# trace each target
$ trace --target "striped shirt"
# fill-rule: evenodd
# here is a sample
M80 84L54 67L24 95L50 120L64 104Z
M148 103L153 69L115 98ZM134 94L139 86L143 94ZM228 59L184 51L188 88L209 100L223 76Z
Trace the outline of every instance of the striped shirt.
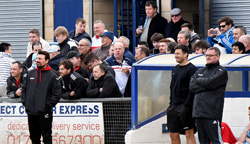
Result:
M11 58L11 55L9 55L6 53L0 52L0 86L6 86L7 84L6 79L7 81L7 79L10 75L10 70L12 62L14 62L14 59Z

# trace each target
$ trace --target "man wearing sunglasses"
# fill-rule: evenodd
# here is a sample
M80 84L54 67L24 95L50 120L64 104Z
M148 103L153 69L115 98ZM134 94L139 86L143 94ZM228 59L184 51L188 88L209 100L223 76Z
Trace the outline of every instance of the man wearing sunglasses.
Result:
M219 28L212 28L208 30L208 35L207 40L210 44L210 47L218 47L220 50L221 54L231 54L232 52L232 45L235 41L235 39L233 37L234 23L232 19L230 17L226 16L218 20L217 23L219 24Z
M170 11L171 19L170 23L165 27L164 33L164 37L166 38L170 37L174 39L177 43L177 37L180 30L181 32L181 25L185 23L189 23L189 22L182 19L181 9L177 8L175 8Z

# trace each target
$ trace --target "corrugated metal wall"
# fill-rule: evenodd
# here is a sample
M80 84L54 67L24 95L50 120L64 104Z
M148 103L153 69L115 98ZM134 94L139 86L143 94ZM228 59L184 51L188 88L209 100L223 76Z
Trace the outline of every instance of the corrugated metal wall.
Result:
M12 45L13 57L16 60L24 61L26 57L27 45L29 41L29 38L28 34L30 29L34 28L39 29L42 37L42 0L0 0L0 42L7 42L11 44Z
M211 27L218 27L217 20L224 16L230 16L234 21L235 26L239 25L243 25L247 29L247 33L250 34L250 0L211 0L210 13L211 11L210 23Z

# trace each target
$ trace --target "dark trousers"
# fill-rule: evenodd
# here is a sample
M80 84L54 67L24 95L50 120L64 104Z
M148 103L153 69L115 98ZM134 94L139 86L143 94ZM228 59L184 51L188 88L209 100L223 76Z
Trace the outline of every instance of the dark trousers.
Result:
M52 112L49 112L49 113L42 115L32 115L28 114L28 122L29 126L30 138L33 144L39 144L41 143L40 139L42 134L43 138L43 140L44 144L52 144L52 123L53 117Z
M198 136L200 144L210 144L210 141L213 144L223 144L223 140L221 135L221 131L220 122L217 120L202 118L197 118L196 120L197 124Z

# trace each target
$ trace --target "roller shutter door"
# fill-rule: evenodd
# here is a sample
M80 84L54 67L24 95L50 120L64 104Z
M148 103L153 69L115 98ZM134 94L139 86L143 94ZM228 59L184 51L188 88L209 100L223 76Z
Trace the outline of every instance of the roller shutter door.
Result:
M250 34L250 0L212 0L210 9L211 15L210 21L211 27L218 27L217 20L224 16L229 16L233 19L235 26L239 25L243 25L247 29L247 33Z
M7 42L11 44L12 45L13 57L15 60L24 61L26 57L27 45L29 41L29 37L28 35L29 31L33 28L39 29L41 35L42 37L42 0L0 0L0 42Z

